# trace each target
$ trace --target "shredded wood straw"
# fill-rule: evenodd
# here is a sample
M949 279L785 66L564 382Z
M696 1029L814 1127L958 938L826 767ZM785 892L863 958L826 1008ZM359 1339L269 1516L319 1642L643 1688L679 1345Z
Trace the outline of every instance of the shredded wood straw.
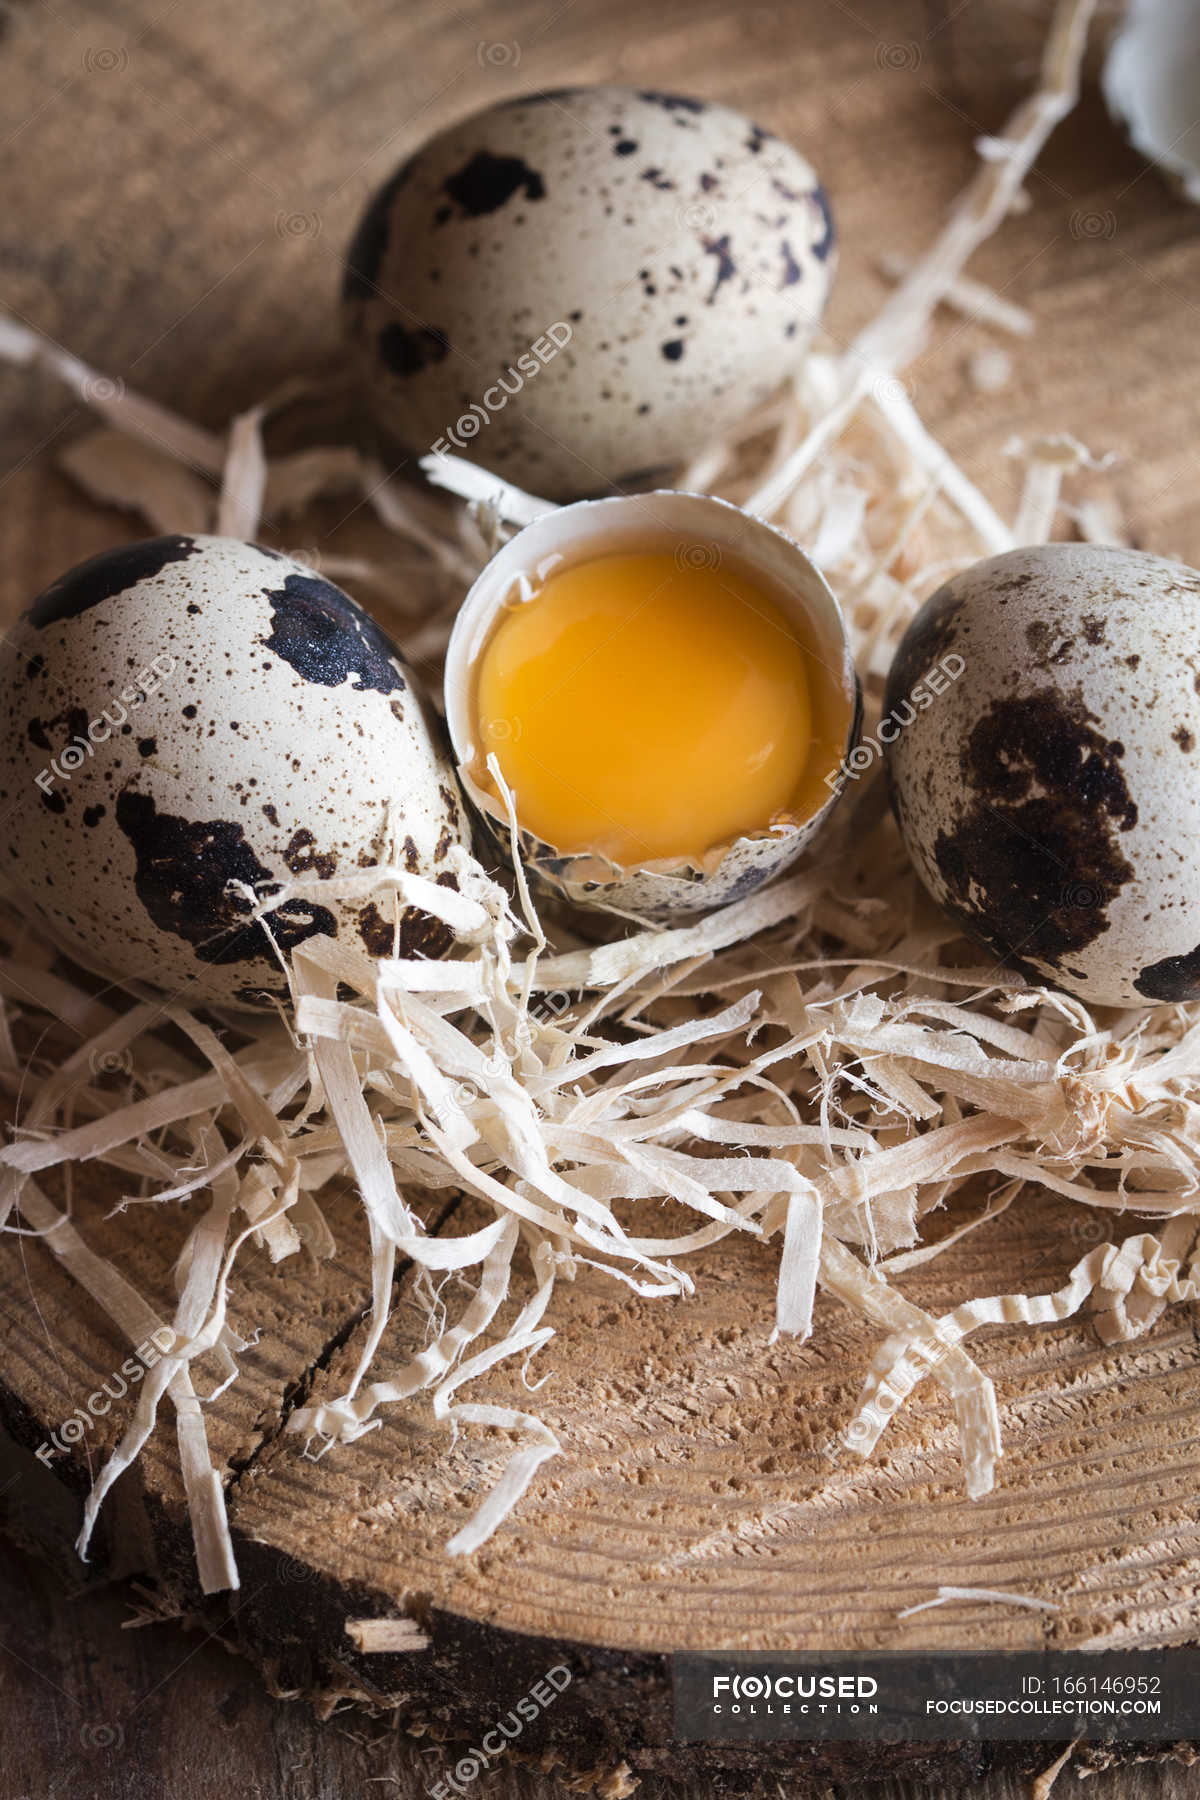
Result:
M15 1142L0 1154L0 1224L35 1233L134 1344L168 1330L175 1340L141 1385L134 1419L93 1486L79 1547L84 1553L103 1497L153 1432L164 1395L173 1407L202 1583L208 1592L237 1586L237 1568L191 1365L209 1351L232 1382L243 1345L227 1319L240 1250L251 1238L277 1259L335 1249L320 1197L333 1177L352 1178L369 1222L371 1302L360 1356L345 1393L295 1410L288 1427L324 1448L380 1426L385 1408L420 1397L449 1428L486 1427L520 1434L502 1478L446 1549L473 1552L508 1515L545 1459L569 1452L533 1411L471 1401L470 1383L505 1357L527 1361L551 1338L554 1286L589 1266L649 1297L689 1293L688 1256L725 1238L781 1238L776 1328L807 1336L819 1288L882 1329L857 1411L830 1450L866 1455L918 1384L931 1379L953 1400L968 1493L988 1492L1001 1446L994 1387L966 1346L983 1325L1060 1321L1089 1305L1105 1342L1135 1338L1170 1304L1200 1299L1200 1006L1091 1013L1080 1001L965 961L963 941L922 895L874 779L857 784L807 868L688 927L639 931L600 946L548 940L518 871L515 901L472 865L471 898L391 866L251 897L263 922L290 897L377 893L444 919L459 948L446 962L382 959L318 936L280 958L293 994L293 1019L238 1024L249 1042L235 1051L180 1005L166 1011L194 1047L193 1064L154 1034L164 1008L142 1001L119 1015L70 981L27 927L0 968L0 1058L27 1101ZM921 601L948 572L1052 527L1062 474L1087 460L1067 437L1013 447L1027 474L1012 527L927 432L898 378L944 300L1009 333L1024 331L1024 316L963 278L963 264L1012 207L1046 137L1074 102L1091 0L1063 0L1055 15L1036 92L1013 114L928 255L890 268L900 282L877 317L843 354L815 353L798 379L730 439L701 452L676 485L719 492L785 526L822 564L845 607L870 708L899 637ZM51 369L104 416L102 430L68 450L64 465L86 489L172 530L211 524L248 536L324 494L357 492L406 543L405 590L427 575L405 646L427 660L445 647L453 602L503 534L547 505L451 458L429 470L457 499L401 488L341 444L268 460L261 433L273 400L241 413L222 443L90 371L23 325L0 319L0 355ZM939 1319L908 1301L891 1281L1006 1207L1025 1183L1041 1184L1095 1212L1157 1218L1158 1227L1090 1248L1058 1292L973 1297ZM149 1202L209 1195L179 1262L176 1311L165 1321L83 1237L37 1179L85 1160L107 1165ZM400 1258L416 1265L430 1322L425 1347L387 1381L371 1377ZM67 1019L85 1040L53 1074L19 1069L12 1024ZM470 1193L489 1222L464 1234L430 1232L411 1197ZM924 1221L965 1182L992 1180L970 1219L936 1242L923 1239ZM674 1201L685 1228L653 1238L633 1234L628 1202ZM142 1097L121 1105L95 1071L132 1056ZM471 1290L456 1318L444 1311L451 1272ZM356 563L353 574L386 590L388 571Z
M904 1608L896 1614L899 1620L958 1601L977 1601L992 1604L1013 1605L1030 1610L1052 1612L1058 1610L1055 1603L1022 1594L979 1587L941 1585L933 1599Z

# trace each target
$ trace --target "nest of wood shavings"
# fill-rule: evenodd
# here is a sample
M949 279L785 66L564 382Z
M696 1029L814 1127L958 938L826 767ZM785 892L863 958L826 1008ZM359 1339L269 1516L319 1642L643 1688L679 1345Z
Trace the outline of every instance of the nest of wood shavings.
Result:
M420 906L447 922L458 948L445 962L382 959L315 937L280 959L293 995L291 1017L236 1025L240 1049L181 1007L145 1001L109 1012L23 927L1 969L0 1064L24 1098L15 1142L0 1154L0 1224L35 1233L135 1344L166 1330L174 1342L141 1384L135 1416L87 1500L81 1554L105 1494L154 1431L164 1397L173 1409L203 1588L217 1592L238 1579L193 1363L211 1351L233 1382L243 1344L227 1321L231 1293L254 1314L238 1255L251 1240L280 1258L335 1249L321 1194L336 1177L352 1181L369 1221L371 1306L365 1345L346 1393L290 1417L315 1452L379 1426L392 1405L425 1405L449 1430L496 1429L520 1435L502 1478L446 1550L468 1554L494 1532L547 1458L570 1452L532 1411L471 1400L470 1384L505 1357L529 1361L553 1335L554 1288L586 1266L664 1302L691 1292L688 1256L724 1238L780 1238L776 1328L804 1338L821 1288L881 1329L858 1407L830 1448L867 1456L891 1417L926 1378L953 1398L968 1493L988 1492L1001 1446L993 1386L964 1344L984 1324L1054 1322L1089 1306L1106 1342L1136 1337L1170 1304L1200 1298L1192 1257L1200 1227L1200 1006L1100 1011L972 961L973 953L918 887L875 778L854 784L810 863L768 889L685 927L643 929L594 945L542 924L519 870L511 893L473 867L469 898L390 867L354 878L365 891ZM920 603L946 575L979 557L1051 535L1063 474L1091 460L1068 436L1008 448L1026 467L1018 516L1008 524L923 426L902 383L939 303L968 311L1015 341L1028 335L1029 318L962 275L971 251L1003 221L1046 137L1074 101L1090 4L1064 0L1054 18L1037 88L985 152L979 171L926 256L889 271L900 283L874 322L841 354L828 349L735 436L702 452L675 485L720 493L792 531L826 572L844 607L867 697L869 737L894 646ZM217 529L247 538L329 493L360 495L404 544L407 614L389 614L390 563L321 559L324 572L359 586L414 660L435 672L458 599L503 534L548 507L466 463L437 458L427 473L457 498L399 485L344 442L268 459L262 426L290 392L252 407L219 439L111 382L14 321L0 321L0 356L50 368L105 418L61 460L88 493L139 512L159 530ZM1139 1230L1090 1249L1057 1293L973 1296L940 1319L911 1304L890 1281L1004 1209L1031 1182L1093 1209L1106 1231L1132 1212ZM38 1178L89 1160L157 1203L208 1194L177 1267L178 1304L167 1321L86 1241ZM416 1264L430 1325L424 1349L386 1382L371 1367L390 1312L397 1257ZM84 1041L53 1074L21 1068L12 1031L50 1017L81 1023ZM428 1231L417 1197L471 1193L492 1218L466 1235ZM646 1239L629 1226L631 1204L649 1197L695 1215L686 1230ZM929 1217L969 1181L986 1196L955 1231L926 1242ZM254 904L261 920L298 895L319 905L337 879L303 879ZM96 1072L128 1058L140 1098L122 1101ZM1072 517L1086 535L1119 536L1111 516L1082 505ZM447 1274L470 1290L455 1317L444 1310ZM186 1035L192 1059L167 1046L164 1018ZM517 1315L497 1339L503 1304Z

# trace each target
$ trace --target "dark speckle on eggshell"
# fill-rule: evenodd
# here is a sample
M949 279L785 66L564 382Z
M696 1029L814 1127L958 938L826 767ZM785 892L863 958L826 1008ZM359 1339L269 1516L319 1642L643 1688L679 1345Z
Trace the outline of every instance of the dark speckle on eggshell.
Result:
M720 238L704 237L702 241L704 252L715 259L716 265L712 288L706 296L706 303L712 306L722 285L733 278L737 271L737 264L731 252L729 234L723 234Z
M544 199L546 187L542 176L519 157L496 155L481 149L442 185L444 189L464 217L477 218L495 212L519 192L530 202Z
M354 691L363 692L369 689L385 694L403 691L405 684L393 660L397 653L382 631L335 586L317 575L288 574L282 588L264 590L272 608L273 630L261 641L305 679L329 687L340 687L352 674Z
M262 865L247 842L241 825L225 820L192 820L159 811L151 796L126 788L117 796L116 821L133 848L136 861L135 888L140 901L159 929L186 939L201 962L223 965L261 960L274 962L269 940L259 923L247 924L250 902L228 886L235 880L255 888L270 881L270 870ZM270 919L272 934L286 951L315 934L336 936L336 921L325 907L292 899Z
M1152 1001L1182 1003L1200 999L1200 945L1188 953L1165 958L1144 968L1137 977L1134 984L1138 992Z
M41 630L54 623L77 617L92 607L126 592L157 575L170 564L196 554L196 544L190 536L164 535L104 551L75 567L44 590L33 603L26 616L33 626Z
M378 958L389 957L441 959L453 946L453 935L448 926L423 909L412 907L406 908L401 915L398 947L393 921L384 918L376 904L371 902L361 909L358 916L359 934L369 953Z
M1063 663L1069 659L1075 643L1074 636L1065 636L1059 628L1045 620L1034 620L1027 625L1025 635L1036 667L1047 669Z
M708 103L698 98L678 95L654 90L638 90L638 97L669 112L687 112L697 116L705 111Z
M450 788L444 782L439 789L439 793L444 806L447 818L451 826L457 827L460 817L460 811L457 798Z
M1098 734L1081 703L1050 687L1027 697L996 701L975 725L962 752L963 791L971 803L955 828L938 834L933 853L953 910L968 929L1006 959L1056 966L1107 930L1106 908L1134 872L1115 835L1136 825L1137 813L1120 766L1120 747Z
M817 259L823 262L827 260L836 243L836 234L831 204L826 189L818 183L811 191L809 198L819 217L821 224L821 234L813 244L812 253Z
M374 291L387 242L389 215L394 197L410 176L413 164L410 158L396 170L374 195L360 221L346 253L346 264L343 281L343 298L347 300L365 299Z
M888 672L883 707L885 715L907 699L929 670L958 647L962 602L953 585L948 583L934 593L923 605L907 629Z
M396 375L409 376L417 374L431 365L444 361L451 349L445 332L436 326L409 327L393 321L380 330L378 341L380 356L386 368Z
M324 878L332 877L337 871L337 856L335 852L321 852L317 850L315 834L305 826L295 831L283 852L283 860L293 874L315 873Z
M376 903L372 902L360 909L358 916L358 932L369 953L376 958L393 956L395 945L395 928L392 922L384 919Z

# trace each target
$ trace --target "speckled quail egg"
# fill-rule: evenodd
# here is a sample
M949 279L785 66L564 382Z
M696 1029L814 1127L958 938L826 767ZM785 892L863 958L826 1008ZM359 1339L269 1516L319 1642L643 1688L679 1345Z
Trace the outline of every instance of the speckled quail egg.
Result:
M371 200L347 253L343 312L371 408L387 439L407 451L464 454L519 485L556 500L596 494L675 464L743 417L799 366L823 307L835 264L833 223L827 196L808 162L793 147L726 107L698 99L613 85L528 94L473 115L438 135L402 166Z
M907 847L926 886L970 934L1010 968L1099 1004L1128 1005L1200 999L1200 572L1156 555L1087 545L1050 544L989 558L952 579L929 600L908 629L890 672L884 705L892 739L886 757L895 811Z
M231 882L268 894L291 877L361 873L394 849L410 870L457 887L455 847L467 842L457 784L402 658L375 623L346 595L311 569L267 549L216 537L165 536L107 551L71 570L43 592L8 638L9 674L0 699L0 810L5 824L0 876L9 899L37 913L67 952L106 975L145 981L189 1004L265 1005L288 989L261 925L246 922L250 904ZM270 917L272 932L284 950L320 933L378 954L446 954L451 934L430 913L409 907L394 921L387 901L322 901L296 896Z

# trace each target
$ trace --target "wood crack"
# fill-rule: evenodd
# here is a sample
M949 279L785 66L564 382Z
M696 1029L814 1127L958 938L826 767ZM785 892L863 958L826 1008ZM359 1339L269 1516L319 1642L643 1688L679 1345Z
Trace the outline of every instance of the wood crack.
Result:
M369 1315L372 1306L367 1299L354 1309L330 1336L318 1353L284 1388L275 1422L266 1428L251 1449L242 1456L230 1456L227 1466L232 1472L225 1485L227 1499L232 1499L239 1491L243 1477L253 1469L285 1431L293 1414L307 1402L318 1376L330 1367L335 1357ZM452 1195L436 1216L429 1230L429 1235L438 1236L463 1203L465 1196L460 1192ZM411 1259L398 1259L392 1282L392 1296L395 1301L401 1284L413 1267Z

